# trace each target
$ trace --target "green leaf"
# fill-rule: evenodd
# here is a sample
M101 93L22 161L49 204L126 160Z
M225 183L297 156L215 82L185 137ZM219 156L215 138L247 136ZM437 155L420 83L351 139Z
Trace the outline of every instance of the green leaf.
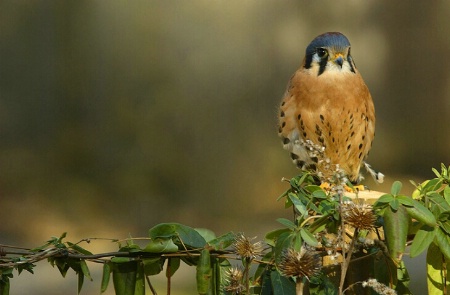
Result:
M170 257L167 259L166 276L167 278L172 277L177 270L179 269L180 265L180 258L174 257Z
M278 197L277 200L278 201L286 196L287 196L290 191L291 190L286 190L283 194Z
M437 169L433 168L432 169L433 173L439 178L441 177L441 175L438 171Z
M208 245L212 247L215 250L222 250L227 248L233 244L235 240L235 235L233 232L229 232L219 237L208 242Z
M442 222L449 221L450 219L450 211L445 211L441 213L440 213L438 217L438 220Z
M327 276L323 274L320 277L320 279L316 278L312 278L310 282L309 289L309 294L320 295L337 295L339 294L337 284L333 284L330 277Z
M395 198L389 203L389 204L392 209L392 210L397 211L400 205L399 201Z
M305 187L306 190L311 193L311 195L315 198L321 199L325 199L327 198L327 194L320 186L316 185L309 185Z
M273 294L278 295L289 295L296 294L295 285L295 283L287 278L280 275L281 274L277 271L271 271L270 275L272 287L273 287Z
M196 270L197 291L199 295L206 295L210 289L212 272L211 265L210 254L209 250L205 249L204 248L201 252L199 262L197 265Z
M402 187L402 183L399 181L395 181L392 185L391 189L391 193L394 197L395 196L399 194Z
M412 200L413 204L413 207L404 207L409 215L413 218L431 227L435 227L437 225L435 216L420 202L416 200Z
M132 261L125 263L117 263L119 264L114 263L112 268L113 270L113 282L116 295L134 295L136 287L136 280L138 268L138 261Z
M9 278L2 275L1 277L0 284L0 295L9 295L10 287L10 282Z
M300 215L304 216L308 214L308 211L306 207L298 198L295 194L289 194L288 198L292 203L299 213Z
M178 251L178 246L173 242L172 238L155 238L150 241L142 251L144 252L155 253L173 253Z
M327 193L321 188L317 190L316 189L313 193L312 191L312 195L314 198L321 199L327 199Z
M450 185L448 185L444 188L443 192L444 200L445 198L446 202L450 204Z
M307 244L312 246L315 247L318 245L318 241L311 232L304 228L303 227L300 231L301 236L303 239Z
M92 252L89 251L83 248L76 244L70 243L72 242L67 242L67 245L74 250L75 250L80 253L86 255L92 255Z
M385 194L383 195L379 198L378 199L374 205L375 206L380 206L380 203L390 203L393 199L394 201L394 197L390 194Z
M414 204L413 199L407 196L400 195L395 198L403 205L408 206L414 206Z
M292 235L294 236L293 241L293 243L291 245L292 248L297 251L301 251L300 250L303 244L303 239L300 232L296 232L295 234L293 231Z
M111 262L116 263L127 263L131 261L135 261L135 259L134 258L124 257L113 257L112 259L111 257Z
M412 295L412 293L409 289L408 286L410 282L410 277L406 267L403 260L402 259L399 263L397 270L397 282L395 290L397 291L397 294L408 295Z
M292 221L285 218L278 218L277 221L287 227L287 228L294 229L297 227L293 221L292 223Z
M415 236L411 245L410 252L410 257L415 257L422 253L433 241L435 236L435 233L434 228L426 226L422 226L418 231Z
M279 229L268 232L265 236L265 243L273 247L275 247L276 242L282 233L290 233L291 231L292 230L285 228L281 228L283 229Z
M281 234L280 235L276 241L276 243L273 251L274 251L275 260L278 264L279 263L281 256L281 255L285 249L292 247L296 238L296 234L292 232L285 232Z
M428 294L433 295L442 295L444 288L444 284L446 284L445 289L449 290L450 286L450 273L447 269L447 267L450 263L450 260L443 255L438 246L432 243L428 249L427 254L426 260L427 266L427 276Z
M440 248L440 250L447 259L450 259L450 238L441 228L437 228L439 229L435 230L436 233L434 243L435 241L436 245Z
M185 245L184 246L192 248L203 248L206 243L205 239L194 229L190 227L177 223L164 223L157 225L149 230L149 234L150 238L154 239L159 238L168 238L177 237L182 240L179 242Z
M142 262L144 266L144 272L146 276L154 275L158 274L163 270L164 258L156 257L154 258L146 258L142 260Z
M422 187L421 192L423 192L423 194L425 194L429 192L438 190L441 186L443 181L444 180L440 178L437 178L426 181L420 186Z
M132 295L145 295L145 280L144 267L142 263L137 263L136 280L134 294Z
M109 284L111 271L111 267L110 262L105 262L103 266L102 278L101 285L101 293L103 293L106 291Z
M448 221L441 221L439 222L439 226L446 234L450 235L450 222Z
M77 286L78 294L80 293L84 282L84 276L80 271L78 274L78 282Z
M208 229L202 228L195 228L196 231L208 242L216 238L216 236L214 232Z
M213 295L224 295L226 294L223 290L225 284L227 284L227 278L228 278L227 274L230 270L231 266L230 262L226 259L222 258L217 258L211 257L212 271L211 290L210 294Z
M329 217L333 214L331 212L329 213L325 214L321 217L315 220L309 227L309 231L314 234L320 232L325 229L326 226L330 223L334 222L334 220Z
M140 252L141 250L139 246L140 245L135 244L132 240L128 240L127 243L127 245L123 246L120 247L119 251L122 252L131 252L129 253L136 252Z
M388 249L392 259L398 263L405 250L408 230L410 219L406 211L404 206L400 206L396 212L388 208L384 211L383 215L384 223L383 225L387 243Z
M65 259L60 258L56 258L55 260L54 258L54 265L55 263L57 267L63 277L65 277L67 273L67 272L70 268L69 264L67 263Z
M90 280L92 281L92 277L91 277L89 269L85 260L80 260L80 265L82 274Z

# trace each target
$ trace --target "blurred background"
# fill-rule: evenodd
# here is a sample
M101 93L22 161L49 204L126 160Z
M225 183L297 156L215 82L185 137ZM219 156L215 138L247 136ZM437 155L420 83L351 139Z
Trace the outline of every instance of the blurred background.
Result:
M368 176L365 182L371 189L388 191L394 180L402 180L405 194L413 190L410 179L418 182L434 177L431 168L450 163L450 63L450 2L345 1L203 1L5 1L0 5L0 243L28 247L39 246L51 237L67 231L69 242L89 237L124 238L146 236L149 228L161 222L178 222L194 227L206 227L220 235L232 230L263 239L265 232L280 227L274 219L291 215L276 198L289 187L280 179L293 177L298 173L277 136L277 109L289 78L300 65L307 45L316 36L327 31L340 31L349 38L356 63L373 96L377 115L377 135L368 161L387 176L384 185L376 185ZM64 287L73 295L76 291L76 276L71 272L60 283L58 271L41 262L33 275L23 274L12 279L11 294L60 294ZM85 247L94 252L116 250L115 244L96 241ZM81 294L99 294L100 276L96 276ZM193 274L181 272L172 281L188 291L181 281L192 284Z

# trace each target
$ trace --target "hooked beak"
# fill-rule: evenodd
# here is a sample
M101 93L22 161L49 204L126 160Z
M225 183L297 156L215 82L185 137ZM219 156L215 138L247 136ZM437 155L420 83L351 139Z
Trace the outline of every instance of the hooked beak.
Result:
M344 56L343 58L342 54L337 54L334 60L334 62L340 66L342 69L342 67L344 60Z

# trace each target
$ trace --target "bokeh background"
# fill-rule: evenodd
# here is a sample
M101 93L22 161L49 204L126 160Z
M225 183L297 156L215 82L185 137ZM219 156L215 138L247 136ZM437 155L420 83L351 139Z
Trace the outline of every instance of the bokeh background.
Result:
M370 178L364 182L374 190L388 190L394 179L403 181L405 194L413 190L410 179L418 182L433 177L431 168L450 163L450 1L407 1L256 1L5 1L0 1L0 243L34 247L67 230L70 242L89 237L121 238L146 236L149 228L161 222L178 222L195 227L207 227L219 235L232 230L262 239L266 231L277 228L276 218L290 215L276 199L288 187L280 178L294 176L297 172L277 137L277 109L288 80L301 63L306 46L316 36L327 31L342 31L350 40L355 61L373 96L377 114L377 133L369 162L386 175L385 185L377 185ZM72 273L59 281L59 272L43 263L38 264L35 275L22 274L12 280L11 294L56 294L76 292L76 276ZM194 276L187 271L175 275L175 290L187 290ZM111 243L96 241L85 247L95 252L116 249ZM99 294L100 277L95 276L82 294Z

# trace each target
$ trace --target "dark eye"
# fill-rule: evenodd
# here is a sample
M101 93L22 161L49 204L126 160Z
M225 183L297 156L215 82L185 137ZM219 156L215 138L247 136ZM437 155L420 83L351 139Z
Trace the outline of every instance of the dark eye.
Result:
M323 48L317 48L317 53L320 58L323 58L327 56L328 54L327 50Z

